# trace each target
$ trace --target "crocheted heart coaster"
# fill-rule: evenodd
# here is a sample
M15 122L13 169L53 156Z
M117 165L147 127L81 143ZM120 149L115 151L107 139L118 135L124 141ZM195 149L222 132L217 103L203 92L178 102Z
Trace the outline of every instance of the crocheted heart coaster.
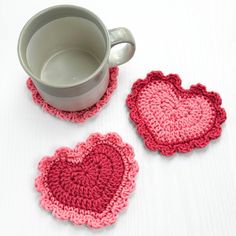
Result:
M77 225L85 224L94 228L100 228L111 224L116 221L118 213L128 205L128 196L134 190L135 184L135 177L138 171L138 165L134 158L134 153L132 147L126 143L125 144L116 133L110 133L103 135L96 133L89 136L86 142L78 144L74 149L64 147L57 149L53 156L49 156L45 157L40 161L39 166L40 175L36 178L35 183L36 189L41 193L40 202L41 206L52 213L55 217L64 220L68 220Z
M148 74L144 80L138 79L133 85L131 93L127 98L127 105L130 110L130 117L137 126L137 130L144 140L145 144L150 150L155 151L159 150L164 155L169 156L177 152L188 152L195 148L200 148L204 147L212 140L220 136L221 132L221 124L226 120L226 114L223 108L221 108L221 97L216 93L207 91L205 86L199 84L191 86L189 90L181 88L181 80L175 73L165 76L159 71L155 71Z
M30 91L31 91L33 100L34 102L42 107L44 111L61 119L64 120L70 121L76 123L81 123L93 116L100 111L100 110L109 100L114 90L116 89L117 85L118 67L113 67L115 68L110 68L110 81L107 90L101 99L95 104L89 108L80 111L72 112L59 110L50 105L45 102L38 92L32 81L30 77L27 81L27 86Z

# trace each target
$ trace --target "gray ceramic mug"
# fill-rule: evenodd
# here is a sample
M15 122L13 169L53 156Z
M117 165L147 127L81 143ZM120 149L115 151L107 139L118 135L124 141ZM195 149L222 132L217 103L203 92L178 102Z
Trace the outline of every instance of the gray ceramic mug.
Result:
M129 30L125 28L116 28L111 30L107 30L102 21L94 14L86 9L77 6L67 5L60 5L45 9L34 16L26 23L20 35L18 43L18 51L19 59L24 69L32 79L34 84L41 95L47 103L59 109L67 111L78 111L89 107L96 103L103 95L107 88L109 81L109 68L126 62L131 59L135 51L135 42L133 37ZM112 47L123 42L124 46L115 51L111 51Z

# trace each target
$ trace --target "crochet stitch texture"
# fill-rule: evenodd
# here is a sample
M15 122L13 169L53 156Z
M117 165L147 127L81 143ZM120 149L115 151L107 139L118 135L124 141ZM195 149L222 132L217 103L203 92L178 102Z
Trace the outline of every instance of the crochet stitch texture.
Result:
M134 190L135 184L135 177L138 172L138 165L134 158L134 153L132 147L128 144L123 142L117 133L110 133L103 135L96 133L89 136L86 142L80 143L73 149L65 147L57 149L53 156L47 156L42 159L38 166L40 174L35 181L35 187L41 194L40 203L43 208L51 212L56 217L63 220L68 220L77 225L85 224L94 228L100 228L112 224L116 221L118 213L124 208L127 207L129 194Z
M113 67L115 68L110 68L110 79L108 87L105 93L101 99L95 104L89 108L80 111L72 112L59 110L50 105L46 103L37 90L31 78L30 77L27 81L27 86L30 91L31 91L33 100L34 102L42 107L42 109L50 114L55 116L63 120L71 121L72 122L77 123L81 123L85 121L99 112L104 105L107 104L112 94L116 88L117 87L118 67Z
M177 74L171 74L166 76L160 71L154 71L149 73L145 79L139 79L133 84L131 92L128 96L126 101L127 105L130 110L130 118L136 125L137 131L142 137L147 148L153 151L159 150L162 154L168 156L172 155L176 152L188 152L195 148L200 148L204 147L212 140L220 136L221 132L221 125L226 119L226 115L225 111L221 106L222 101L218 93L207 91L205 86L199 84L191 86L189 90L181 87L181 80Z

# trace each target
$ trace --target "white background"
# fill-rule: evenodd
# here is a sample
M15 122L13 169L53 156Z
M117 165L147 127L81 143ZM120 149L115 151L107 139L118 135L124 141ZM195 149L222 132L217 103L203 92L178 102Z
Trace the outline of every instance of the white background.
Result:
M236 0L160 0L130 1L126 0L112 1L99 0L69 1L55 1L51 0L27 1L0 0L0 99L2 103L0 115L0 235L49 236L73 235L140 236L179 236L236 236L236 81ZM119 85L108 105L95 117L82 124L75 124L59 120L45 113L32 102L30 94L25 85L27 76L19 64L16 49L18 36L23 25L29 18L40 10L50 6L63 3L80 5L93 11L102 19L108 28L124 26L130 29L136 38L137 50L134 58L128 63L120 67ZM76 227L67 222L60 222L38 206L39 195L34 188L34 179L37 175L37 164L44 155L51 155L58 146L72 147L78 142L85 140L91 132L104 132L117 131L126 142L130 143L134 148L140 168L136 190L130 199L128 209L122 212L115 225L99 230L91 230L84 226ZM165 74L178 73L181 77L185 88L200 82L209 89L220 93L228 116L221 137L202 150L196 150L187 154L178 154L171 158L166 158L157 153L146 150L129 119L125 104L125 100L133 82L138 78L143 78L150 70L162 70Z

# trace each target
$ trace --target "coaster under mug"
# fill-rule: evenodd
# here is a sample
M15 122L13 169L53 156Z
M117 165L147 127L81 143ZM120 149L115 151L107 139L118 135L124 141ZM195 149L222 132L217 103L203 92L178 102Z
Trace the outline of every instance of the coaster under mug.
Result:
M81 123L85 121L91 117L97 114L108 102L117 86L117 82L118 72L119 71L118 67L113 67L115 68L110 68L109 73L110 77L109 78L109 82L108 87L104 95L103 96L97 103L90 107L82 110L80 111L63 111L56 108L48 104L40 95L31 78L30 77L27 81L27 86L30 91L31 92L33 101L40 106L41 106L44 111L60 119L73 122L76 123Z

